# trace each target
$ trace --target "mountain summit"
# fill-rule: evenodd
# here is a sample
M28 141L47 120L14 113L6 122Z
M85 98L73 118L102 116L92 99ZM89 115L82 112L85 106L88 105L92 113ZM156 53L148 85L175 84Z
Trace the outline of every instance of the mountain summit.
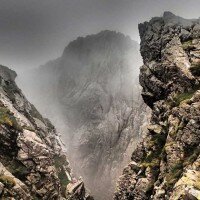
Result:
M35 103L45 115L50 117L63 136L66 140L70 162L77 174L83 176L86 184L97 199L111 199L114 191L115 183L122 169L130 158L132 149L140 137L140 125L146 120L144 115L139 113L146 113L146 108L140 96L140 89L138 81L139 67L142 63L139 53L139 45L129 37L117 32L106 30L96 34L78 38L70 43L65 49L61 57L42 66L31 75L35 74L33 81L37 80L35 91L30 98L33 99L37 98ZM51 103L51 110L46 103L47 102ZM30 86L29 91L33 91Z

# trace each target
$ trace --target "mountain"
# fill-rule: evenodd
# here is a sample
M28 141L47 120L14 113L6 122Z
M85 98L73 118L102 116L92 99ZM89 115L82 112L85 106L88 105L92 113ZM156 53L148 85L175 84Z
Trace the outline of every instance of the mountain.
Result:
M15 199L32 200L40 199L47 200L68 199L78 200L94 199L86 193L82 179L77 180L72 176L71 169L65 153L63 147L62 143L54 127L48 119L42 117L41 115L31 103L30 104L15 83L16 73L8 68L0 65L0 199L4 199L8 200Z
M148 120L147 114L147 107L140 96L141 91L138 80L139 66L142 64L139 52L139 45L129 37L117 32L106 30L96 34L78 38L70 43L65 49L61 57L55 60L51 61L32 72L23 85L27 94L43 114L51 119L62 134L66 144L71 165L77 174L83 176L85 182L88 187L96 199L112 199L114 191L115 183L121 171L131 157L131 153L141 137L140 132L140 126Z
M123 174L120 178L114 200L127 200L131 199L138 200L145 200L149 199L158 200L164 199L175 200L191 200L200 199L200 113L200 19L189 20L176 16L169 12L165 12L163 17L156 17L147 22L139 25L139 29L141 40L141 52L144 63L140 70L140 83L143 88L142 95L145 102L152 110L150 122L147 127L148 131L146 136L133 153L131 161L128 166L124 169Z

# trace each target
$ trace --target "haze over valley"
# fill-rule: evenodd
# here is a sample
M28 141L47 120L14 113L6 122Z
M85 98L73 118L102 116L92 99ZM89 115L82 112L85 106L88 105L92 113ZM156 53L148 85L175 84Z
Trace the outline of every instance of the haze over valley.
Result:
M44 0L0 0L0 7L0 160L0 199L45 200L151 200L198 200L200 195L199 119L200 51L200 2L196 0L165 1L158 0Z

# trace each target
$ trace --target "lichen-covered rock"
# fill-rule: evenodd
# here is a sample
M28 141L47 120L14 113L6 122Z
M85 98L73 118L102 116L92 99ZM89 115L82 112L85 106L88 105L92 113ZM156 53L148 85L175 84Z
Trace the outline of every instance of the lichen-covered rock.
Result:
M67 185L72 184L72 176L68 161L64 152L62 144L58 135L53 125L46 119L42 117L32 104L30 104L15 83L16 73L4 66L0 66L0 199L5 199L9 200L13 199L20 200L28 200L35 199L52 200L77 199L81 200L88 199L84 184L82 188L85 192L81 193L74 189L71 195L77 195L73 198L69 195Z
M132 155L132 161L127 168L125 168L123 174L120 178L115 195L115 200L126 200L130 199L141 200L149 199L156 200L171 200L200 199L200 145L200 77L200 50L200 29L199 20L187 20L176 16L169 12L165 12L163 17L158 17L139 25L139 29L141 38L141 52L144 62L140 72L140 82L143 88L142 96L144 100L152 109L151 119L147 134Z

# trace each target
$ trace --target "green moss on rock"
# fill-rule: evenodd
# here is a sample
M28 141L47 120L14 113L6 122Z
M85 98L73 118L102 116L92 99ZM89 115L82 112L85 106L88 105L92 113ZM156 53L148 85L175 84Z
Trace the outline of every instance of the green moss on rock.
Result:
M6 108L4 107L0 107L0 124L2 124L13 128L19 131L22 131L22 128L18 123L16 119L12 113Z
M183 101L191 99L196 91L200 89L200 85L195 85L193 89L188 90L188 91L177 94L174 98L175 106L179 106Z
M0 182L4 184L6 187L10 188L14 187L16 183L15 182L15 181L12 177L4 175L0 175Z
M145 159L141 162L141 166L147 168L145 167L149 167L154 168L159 167L161 158L162 156L163 148L165 144L166 140L166 135L164 134L154 134L148 144L150 148L154 146L156 147L156 149L155 151L151 151L150 153L146 155Z
M23 181L26 180L26 176L29 174L29 170L25 167L27 166L24 166L21 162L17 160L13 160L12 163L11 161L8 167L10 171L14 176Z
M183 171L183 165L182 163L178 163L174 165L169 171L166 175L166 185L168 189L171 189L180 177L182 175Z
M192 38L191 40L188 40L182 43L182 48L185 50L189 50L193 49L192 40L193 42Z
M141 166L147 168L147 167L154 168L159 167L160 163L160 160L158 158L154 158L148 161L144 162L143 163L142 161Z
M70 181L66 173L64 166L67 166L69 164L67 160L65 155L61 155L61 156L56 155L54 158L54 163L58 176L58 177L60 181L62 193L65 194L66 188L67 184L68 185Z

